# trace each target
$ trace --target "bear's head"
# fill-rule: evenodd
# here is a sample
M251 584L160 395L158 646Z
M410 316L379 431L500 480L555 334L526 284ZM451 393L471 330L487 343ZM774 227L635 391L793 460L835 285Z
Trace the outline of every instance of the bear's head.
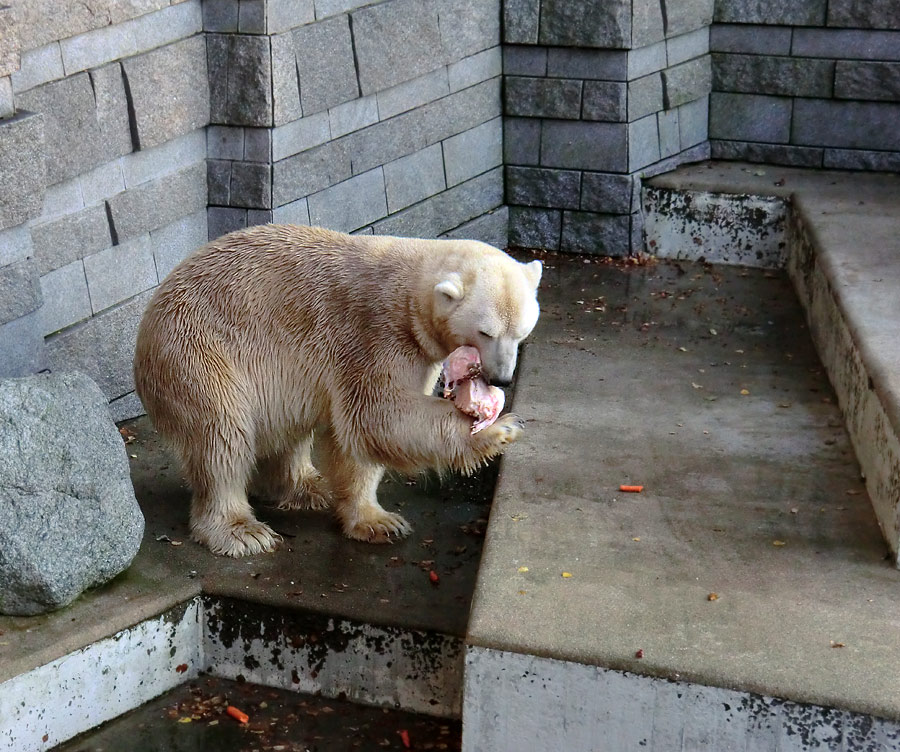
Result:
M462 345L475 346L480 353L484 378L494 385L503 386L510 384L516 366L518 346L536 325L539 314L537 291L542 271L542 262L519 263L498 249L474 242L480 252L467 254L456 258L458 270L445 272L434 288L436 313L450 351Z

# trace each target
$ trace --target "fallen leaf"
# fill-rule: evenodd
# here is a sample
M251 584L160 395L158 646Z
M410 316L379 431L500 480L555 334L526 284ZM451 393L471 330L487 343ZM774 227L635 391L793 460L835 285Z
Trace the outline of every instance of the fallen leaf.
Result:
M703 386L697 383L693 382L691 384L694 389L703 389Z
M746 396L750 394L749 390L745 389L741 389L740 392L740 393L742 396Z
M640 542L641 538L639 537L633 537L632 540L636 542Z
M832 641L830 642L832 648L841 648L845 647L845 643Z
M178 723L183 723L181 724L187 723L191 723L193 718L189 717L183 717L178 720Z
M793 507L795 508L791 508L790 511L793 514L797 514L799 510L797 509L799 508Z
M635 652L635 658L641 659L644 657L644 653L643 649L640 649Z
M529 570L530 569L526 566L520 566L517 571L520 573L528 572Z
M679 347L678 350L682 352L687 352L687 348L683 347Z
M719 599L719 598L718 594L713 592L708 594L707 599L709 601L715 601Z
M710 328L709 331L710 334L715 336L716 334L717 336L717 330L713 328Z
M772 545L777 547L781 547L786 545L786 542L781 540L773 540Z
M573 575L571 573L563 571L561 576L564 578L571 578Z

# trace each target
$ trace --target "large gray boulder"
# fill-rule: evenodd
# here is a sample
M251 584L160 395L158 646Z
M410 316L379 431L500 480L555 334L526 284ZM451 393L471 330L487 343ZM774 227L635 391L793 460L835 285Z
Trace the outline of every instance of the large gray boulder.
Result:
M59 373L0 380L0 614L35 615L67 605L85 589L107 582L130 565L142 540L144 520L134 495L124 443L109 414L107 399L90 377L79 373Z

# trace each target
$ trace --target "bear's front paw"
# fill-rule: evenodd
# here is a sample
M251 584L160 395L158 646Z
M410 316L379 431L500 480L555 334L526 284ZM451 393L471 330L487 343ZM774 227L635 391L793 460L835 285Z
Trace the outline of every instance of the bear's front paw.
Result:
M515 414L509 413L499 419L492 428L495 429L498 442L503 445L516 441L523 433L525 426L525 421Z
M389 543L396 539L406 537L412 532L412 528L404 518L398 514L379 509L377 513L371 512L354 522L345 523L344 531L347 536L353 539L371 543Z

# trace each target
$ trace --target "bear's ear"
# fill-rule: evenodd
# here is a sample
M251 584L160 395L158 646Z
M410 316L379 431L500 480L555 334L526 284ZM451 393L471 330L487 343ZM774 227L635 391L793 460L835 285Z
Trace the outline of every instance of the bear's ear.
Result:
M436 285L434 289L436 293L439 293L452 300L461 300L464 294L464 289L462 279L460 274L453 272L447 275L445 279Z
M542 263L540 260L536 260L524 265L525 272L526 276L536 290L542 275Z

